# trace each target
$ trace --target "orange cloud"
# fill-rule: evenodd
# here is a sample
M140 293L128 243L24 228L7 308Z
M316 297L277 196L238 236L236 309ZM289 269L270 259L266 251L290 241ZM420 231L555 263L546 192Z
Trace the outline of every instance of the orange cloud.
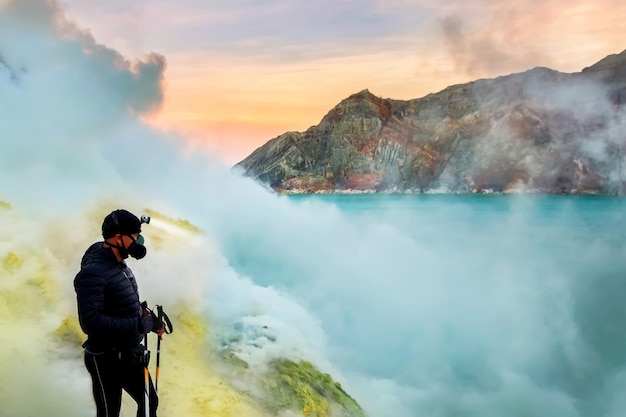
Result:
M454 84L526 70L536 66L545 66L564 72L576 72L612 53L617 53L626 48L623 37L626 32L626 3L614 0L581 1L574 0L565 6L562 2L531 0L524 2L475 0L438 8L435 19L427 20L426 28L405 29L405 33L365 40L361 44L355 38L350 45L325 42L302 45L276 45L280 50L270 55L266 39L247 40L244 50L260 52L246 55L233 51L201 49L169 53L164 108L154 120L155 124L184 131L195 145L221 153L228 162L236 162L273 137L290 130L302 131L315 124L339 101L363 89L384 97L400 99L418 98ZM408 7L407 2L381 2L380 8Z
M154 120L155 124L188 132L193 131L196 138L204 131L206 146L214 148L221 146L233 148L229 152L237 151L240 159L271 138L290 130L302 131L315 124L337 103L348 96L364 89L385 97L401 99L415 98L446 87L452 80L446 71L439 71L438 76L422 75L423 71L432 71L438 61L421 60L414 51L375 52L366 55L314 60L301 65L256 63L232 57L196 56L197 67L178 66L175 58L169 61L166 79L165 102L161 112ZM225 141L222 137L232 138Z

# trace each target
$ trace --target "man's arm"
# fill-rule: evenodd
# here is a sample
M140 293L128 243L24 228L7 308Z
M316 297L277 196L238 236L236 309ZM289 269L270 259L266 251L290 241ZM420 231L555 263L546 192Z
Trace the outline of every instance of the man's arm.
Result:
M113 317L104 313L104 304L106 285L106 280L104 276L97 274L81 271L75 279L74 284L77 296L78 314L81 327L86 334L103 337L113 337L138 334L143 332L143 327L139 317L139 310L136 317Z

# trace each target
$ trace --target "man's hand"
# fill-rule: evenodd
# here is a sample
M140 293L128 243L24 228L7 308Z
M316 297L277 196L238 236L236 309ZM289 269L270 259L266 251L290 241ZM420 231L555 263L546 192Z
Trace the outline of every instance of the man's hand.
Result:
M153 332L157 334L160 339L165 332L165 328L164 324L157 316L152 310L147 307L147 303L145 301L141 303L142 313L142 320L144 328L144 332ZM149 318L145 317L149 316Z
M150 310L150 315L151 313L153 325L151 331L157 333L160 339L165 332L165 327L162 321L158 318L154 312Z

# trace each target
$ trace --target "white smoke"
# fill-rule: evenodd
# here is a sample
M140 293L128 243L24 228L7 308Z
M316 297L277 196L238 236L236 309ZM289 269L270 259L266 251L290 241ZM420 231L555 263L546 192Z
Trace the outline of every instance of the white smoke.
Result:
M77 202L75 196L81 196L86 202L92 199L99 185L115 184L116 175L109 163L99 155L106 139L128 123L135 123L138 115L158 108L162 100L161 83L165 62L164 57L154 54L140 60L131 62L107 47L99 44L85 31L66 21L56 3L33 0L13 1L4 6L0 15L0 53L4 69L0 82L0 95L2 103L0 134L3 144L3 151L0 157L4 173L0 181L5 199L28 206L32 205L27 196L41 199L51 206L67 207ZM34 191L25 194L24 189Z
M134 63L95 41L87 32L66 21L55 2L30 0L0 4L0 200L12 205L0 204L1 312L12 313L11 320L1 320L0 416L15 417L38 415L79 416L92 406L87 375L75 353L62 351L46 337L64 316L75 314L71 282L85 247L98 238L101 216L119 206L138 212L148 207L175 218L187 219L203 232L182 231L157 218L145 230L150 254L143 262L132 262L144 299L175 308L183 304L212 323L211 342L228 344L253 365L275 356L304 357L333 375L374 417L530 415L568 417L594 415L614 416L621 410L625 356L618 348L626 345L611 325L626 319L621 298L625 293L618 271L625 268L623 219L608 217L602 220L614 225L615 234L595 236L595 230L575 229L577 239L562 241L560 224L583 215L561 204L554 208L554 220L537 223L534 202L525 199L481 200L478 212L459 200L426 200L419 215L412 209L347 215L332 205L309 199L302 201L277 196L199 152L187 153L182 137L157 131L140 120L143 113L157 110L161 102L165 60L156 54ZM172 407L161 415L179 415ZM14 262L22 273L11 273Z
M221 208L239 204L238 197L250 199L267 194L260 186L235 174L206 155L190 155L185 149L183 138L162 133L142 122L141 115L158 110L163 98L162 84L166 59L156 53L134 61L95 41L88 32L67 21L57 2L42 0L3 1L0 11L0 245L2 303L5 319L0 326L2 340L0 386L2 416L49 415L77 416L92 408L89 378L74 349L64 353L50 336L65 317L76 317L72 280L85 248L99 237L99 222L110 210L123 207L139 213L146 208L192 220L204 228ZM263 335L250 335L248 342L236 346L249 362L280 356L307 359L325 366L324 338L316 318L278 291L257 286L234 271L206 233L178 232L157 218L145 231L152 261L134 265L143 299L200 314L213 324L215 344L221 342L220 334L268 329L279 341L257 349L249 348ZM230 195L233 188L239 190L235 196Z

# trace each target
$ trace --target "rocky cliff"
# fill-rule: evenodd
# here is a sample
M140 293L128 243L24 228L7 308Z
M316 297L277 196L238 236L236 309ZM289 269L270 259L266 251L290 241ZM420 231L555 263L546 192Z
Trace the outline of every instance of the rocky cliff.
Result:
M345 99L328 112L317 126L312 126L304 132L287 132L271 140L235 166L279 192L296 193L329 192L516 192L621 195L626 191L626 121L624 107L626 100L626 51L606 58L580 72L568 74L544 68L535 68L525 72L448 87L440 92L411 100L384 99L364 90Z

